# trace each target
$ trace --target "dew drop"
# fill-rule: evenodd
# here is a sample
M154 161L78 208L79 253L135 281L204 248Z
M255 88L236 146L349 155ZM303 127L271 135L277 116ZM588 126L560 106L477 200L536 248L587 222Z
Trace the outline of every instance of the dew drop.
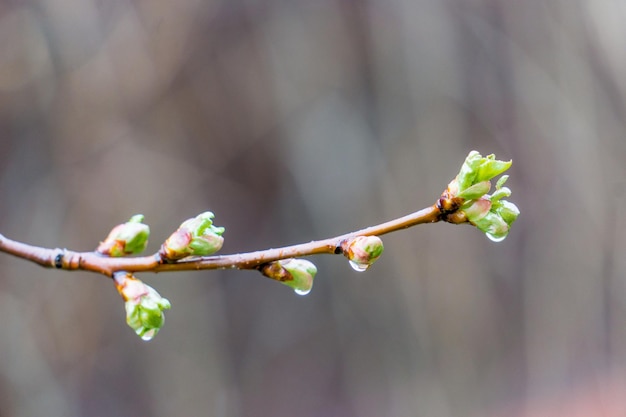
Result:
M349 261L350 266L356 271L358 272L362 272L367 270L369 266L368 264L363 264L357 263L353 261Z
M152 329L140 336L142 340L147 341L151 341L154 337L156 333L155 329Z
M497 237L489 233L486 233L486 235L491 241L496 242L500 242L504 240L507 236L508 235L500 236L502 237Z
M310 293L311 292L311 288L306 288L308 289L294 289L294 292L299 295L304 296Z

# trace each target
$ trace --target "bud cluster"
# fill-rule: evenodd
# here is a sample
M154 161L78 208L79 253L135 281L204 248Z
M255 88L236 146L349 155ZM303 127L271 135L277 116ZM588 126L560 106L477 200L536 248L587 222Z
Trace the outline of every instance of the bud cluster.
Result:
M477 151L471 151L465 161L457 177L449 184L445 194L461 204L459 212L464 218L486 234L492 241L500 241L506 238L510 230L512 223L516 220L520 213L516 205L502 198L511 196L511 189L503 186L509 175L502 176L496 183L496 191L491 195L487 194L491 189L491 179L503 173L510 168L512 161L502 161L496 160L493 154L483 157Z

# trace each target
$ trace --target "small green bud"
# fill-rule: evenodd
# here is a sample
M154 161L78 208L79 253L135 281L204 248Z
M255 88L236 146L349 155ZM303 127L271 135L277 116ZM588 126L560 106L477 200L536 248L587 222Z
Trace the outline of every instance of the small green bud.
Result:
M496 190L500 189L505 184L509 177L509 175L502 175L498 180L496 184Z
M139 253L146 249L150 232L149 226L142 223L144 216L139 214L134 216L126 223L115 226L111 231L105 240L100 243L96 251L103 255L113 257L120 257Z
M205 212L193 218L186 220L179 227L163 244L160 250L162 258L168 260L175 260L190 256L205 256L210 255L218 251L222 247L224 240L222 236L226 228L214 226L212 220L215 215L211 212Z
M344 255L348 258L353 269L360 272L365 270L375 262L382 254L384 250L384 246L382 240L377 236L358 236L347 243L347 250L344 251Z
M316 266L310 261L302 259L292 258L288 259L271 262L264 266L261 271L264 275L280 282L294 289L295 292L300 295L306 295L311 291L314 278L317 272Z
M130 223L142 223L144 219L144 215L140 214L138 214L131 216L131 218L129 220Z
M510 197L512 192L511 191L508 187L503 187L501 188L496 190L491 196L491 200L492 202L496 202L506 197Z
M117 290L122 296L125 302L126 318L127 323L143 340L148 341L152 339L158 332L164 323L164 316L163 311L171 308L170 302L161 296L156 290L134 277L131 273L123 272L119 272L114 275L114 279Z

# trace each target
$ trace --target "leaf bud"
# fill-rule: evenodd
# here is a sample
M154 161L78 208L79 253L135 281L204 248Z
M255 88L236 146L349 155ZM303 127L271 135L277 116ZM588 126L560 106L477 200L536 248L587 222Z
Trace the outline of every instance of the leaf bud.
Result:
M179 227L163 244L159 253L163 259L171 261L180 259L189 256L205 256L210 255L218 251L222 247L224 240L222 236L226 228L214 226L212 220L215 214L207 211L182 223Z
M378 259L382 255L384 248L382 240L377 236L358 236L347 243L347 250L344 251L344 255L348 258L353 269L360 271L364 271Z
M316 266L311 262L304 259L291 258L289 259L279 260L268 263L261 268L261 272L266 276L282 283L292 288L298 295L306 295L311 291L314 278L317 272Z
M100 243L96 251L103 255L113 257L121 257L140 253L147 247L150 230L149 226L142 223L144 216L140 214L133 216L128 222L115 226L110 232L106 239Z
M119 272L114 275L115 284L118 291L125 301L126 319L127 323L143 340L148 341L152 339L158 332L164 323L164 316L163 311L171 308L170 302L151 287L145 284L130 273L126 272Z

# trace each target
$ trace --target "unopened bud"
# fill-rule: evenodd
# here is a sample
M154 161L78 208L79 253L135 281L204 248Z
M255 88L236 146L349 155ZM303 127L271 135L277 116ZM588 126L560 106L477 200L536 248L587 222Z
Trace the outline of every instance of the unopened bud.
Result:
M377 236L358 236L347 243L347 250L344 251L344 255L348 258L353 269L360 271L364 271L378 259L382 255L384 248L382 240Z
M96 251L103 255L113 257L120 257L139 253L146 249L150 232L149 226L142 223L144 216L139 214L134 216L126 223L115 226L111 231L105 240L100 243Z
M164 317L163 310L172 308L170 302L161 296L156 290L134 277L131 273L123 272L119 272L114 275L115 284L118 291L125 301L126 319L127 323L143 340L148 341L152 339L158 332L164 323Z
M316 266L310 261L302 259L292 258L288 259L271 262L264 266L261 271L264 275L280 282L294 289L295 292L300 295L306 295L311 291L314 278L317 272Z
M507 187L502 187L498 189L491 195L491 201L495 203L496 202L506 197L510 197L512 193L510 189Z
M215 215L211 212L205 212L193 218L185 221L180 226L163 244L160 250L161 257L167 260L177 260L189 256L206 256L215 253L222 247L224 240L222 236L225 230L223 227L218 227L214 226L212 220Z
M504 183L505 184L509 177L509 175L502 175L498 180L496 183L496 188L497 190L503 187Z

